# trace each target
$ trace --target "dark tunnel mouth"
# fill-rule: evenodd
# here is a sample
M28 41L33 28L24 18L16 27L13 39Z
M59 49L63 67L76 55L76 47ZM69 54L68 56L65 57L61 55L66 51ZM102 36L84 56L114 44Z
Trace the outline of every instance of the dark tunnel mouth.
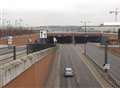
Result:
M89 37L81 36L75 36L74 39L75 43L79 43L77 44L82 43L89 42L100 43L101 41L101 36L87 36ZM48 36L47 41L47 43L55 43L53 41L53 37L55 37L57 39L57 43L64 44L69 44L73 43L73 36L59 36L61 37L56 36Z

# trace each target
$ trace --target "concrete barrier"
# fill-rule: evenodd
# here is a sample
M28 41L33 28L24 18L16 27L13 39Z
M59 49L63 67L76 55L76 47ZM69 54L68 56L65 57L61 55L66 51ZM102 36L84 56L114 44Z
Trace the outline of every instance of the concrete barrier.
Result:
M5 64L1 66L0 67L0 88L1 88L7 84L18 76L23 72L33 65L33 64L37 62L43 58L45 56L51 51L55 48L48 48L50 49L41 50L43 51L36 52L32 54L27 55L29 56L24 56L20 58Z

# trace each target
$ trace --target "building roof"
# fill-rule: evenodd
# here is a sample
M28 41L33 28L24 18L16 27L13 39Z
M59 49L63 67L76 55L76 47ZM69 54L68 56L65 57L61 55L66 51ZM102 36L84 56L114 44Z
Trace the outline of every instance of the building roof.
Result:
M104 22L104 24L102 25L109 26L120 26L120 22Z

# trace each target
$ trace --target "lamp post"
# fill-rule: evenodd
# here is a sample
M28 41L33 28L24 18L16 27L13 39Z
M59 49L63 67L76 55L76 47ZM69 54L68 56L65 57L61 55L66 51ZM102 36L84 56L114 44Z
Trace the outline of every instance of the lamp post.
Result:
M72 40L72 42L75 46L75 32L73 30Z
M116 9L115 7L115 10L111 11L109 11L110 14L114 14L115 15L115 19L114 19L116 23L118 20L118 15L120 12L117 7ZM116 30L116 28L114 28L113 31L114 33Z
M2 27L3 17L3 9L4 8L0 9L0 14L1 12L0 16L1 14L0 19L0 23Z
M85 34L84 47L84 55L86 55L86 49L87 39L88 35L86 34L87 30L87 23L90 23L90 21L81 21L81 23L84 23L85 31L84 29Z
M118 17L117 19L119 12L120 14L120 11L118 11L118 8L115 8L115 10L109 12L110 14L114 13L115 17L115 22L119 21L118 20Z
M86 32L87 27L86 29L86 22L84 22L85 28L85 40L84 49L84 53L86 56L86 45L87 41Z

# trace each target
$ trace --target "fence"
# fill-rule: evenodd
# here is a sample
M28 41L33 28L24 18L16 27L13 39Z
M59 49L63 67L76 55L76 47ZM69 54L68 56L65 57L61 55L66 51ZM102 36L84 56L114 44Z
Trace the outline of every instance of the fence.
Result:
M45 49L56 46L52 44L29 44L24 46L18 46L20 47L16 46L11 46L3 48L0 49L0 65L5 64L3 63L7 63L13 60L15 60L20 57L31 53Z
M28 44L27 47L27 54L31 53L45 49L52 47L53 47L57 46L53 44Z

